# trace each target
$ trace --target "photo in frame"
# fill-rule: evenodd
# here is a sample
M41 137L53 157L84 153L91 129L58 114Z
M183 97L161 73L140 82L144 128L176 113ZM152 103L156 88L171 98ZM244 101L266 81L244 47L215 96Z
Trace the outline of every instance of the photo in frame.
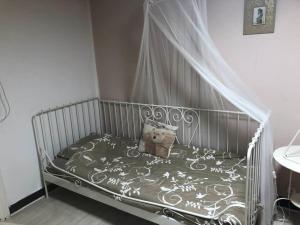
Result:
M276 6L276 0L245 0L244 5L244 26L243 33L244 35L259 34L270 33L274 33L275 22Z

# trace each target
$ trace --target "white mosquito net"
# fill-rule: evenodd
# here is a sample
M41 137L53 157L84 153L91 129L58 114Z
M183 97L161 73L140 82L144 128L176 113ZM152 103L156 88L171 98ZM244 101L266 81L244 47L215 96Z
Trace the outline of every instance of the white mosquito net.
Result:
M157 104L222 109L232 109L233 107L246 113L251 117L261 123L264 123L264 134L262 148L262 168L261 196L263 207L262 224L270 224L272 215L272 206L275 195L272 172L273 171L272 158L273 147L272 144L272 136L269 121L269 111L248 89L233 70L226 63L211 39L207 29L206 0L146 0L145 4L144 27L139 58L133 90L132 101Z

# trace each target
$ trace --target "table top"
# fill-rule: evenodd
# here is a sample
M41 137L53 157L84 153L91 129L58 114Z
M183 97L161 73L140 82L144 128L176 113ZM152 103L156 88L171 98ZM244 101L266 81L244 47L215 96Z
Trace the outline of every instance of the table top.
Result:
M295 172L300 173L300 146L298 145L293 145L292 147L291 145L287 153L287 146L281 147L275 150L273 154L274 159L280 164L285 167Z

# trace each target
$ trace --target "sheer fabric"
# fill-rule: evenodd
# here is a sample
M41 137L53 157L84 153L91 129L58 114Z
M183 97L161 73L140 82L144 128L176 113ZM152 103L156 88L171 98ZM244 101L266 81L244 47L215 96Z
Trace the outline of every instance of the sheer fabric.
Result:
M236 108L246 113L254 119L265 124L263 142L262 157L263 157L261 190L262 196L262 202L264 206L262 224L271 224L272 206L275 195L272 174L273 169L272 162L272 154L273 150L272 141L272 136L269 121L269 110L249 91L247 87L225 61L214 44L207 30L206 0L147 0L145 3L145 14L144 27L138 64L136 74L132 96L132 101L158 104L177 105L206 108L223 109L229 109Z

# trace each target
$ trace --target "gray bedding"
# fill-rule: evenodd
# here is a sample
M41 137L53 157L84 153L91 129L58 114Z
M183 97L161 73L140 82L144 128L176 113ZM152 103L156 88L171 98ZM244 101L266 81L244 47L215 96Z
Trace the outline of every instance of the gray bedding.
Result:
M156 211L162 208L169 208L185 215L192 215L197 217L204 218L209 221L218 219L224 221L229 220L238 224L243 224L244 219L245 193L246 162L245 158L231 153L218 153L218 151L211 149L202 149L194 147L190 148L180 145L174 145L169 158L165 159L160 158L147 154L138 152L138 145L137 141L113 137L106 135L102 137L96 136L90 136L82 140L66 149L59 154L59 158L54 162L57 166L90 182L96 185L103 191L109 190L114 198L118 200L141 205L144 207L149 206L150 209Z

